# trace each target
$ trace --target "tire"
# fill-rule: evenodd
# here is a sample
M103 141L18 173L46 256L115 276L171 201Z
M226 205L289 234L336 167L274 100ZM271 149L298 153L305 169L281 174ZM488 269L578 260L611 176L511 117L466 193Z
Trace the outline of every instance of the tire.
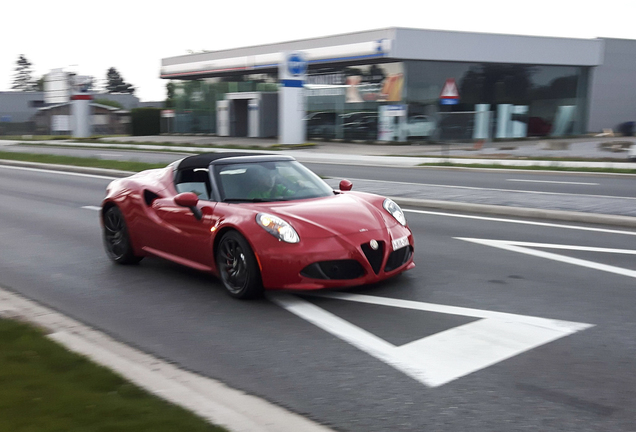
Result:
M108 209L104 214L103 219L103 239L106 252L110 259L116 263L125 265L138 263L144 257L134 255L127 226L123 215L121 211L118 207L114 206Z
M216 261L219 277L229 295L235 298L242 299L250 299L262 296L263 290L260 271L254 254L248 243L242 235L235 231L228 231L221 239L218 245L216 253Z

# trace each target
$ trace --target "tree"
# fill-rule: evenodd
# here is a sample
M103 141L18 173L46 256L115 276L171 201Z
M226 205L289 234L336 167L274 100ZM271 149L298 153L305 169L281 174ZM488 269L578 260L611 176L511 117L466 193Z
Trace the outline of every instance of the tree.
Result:
M175 88L176 86L174 82L170 81L166 84L167 97L164 104L166 108L171 108L175 106Z
M43 92L44 91L45 83L45 77L44 75L38 79L35 83L35 91Z
M16 62L16 65L12 89L22 91L34 91L37 89L37 85L35 81L32 76L32 71L31 67L32 65L22 53Z
M107 74L106 93L125 93L134 94L136 88L130 84L125 82L119 72L114 67L108 68Z

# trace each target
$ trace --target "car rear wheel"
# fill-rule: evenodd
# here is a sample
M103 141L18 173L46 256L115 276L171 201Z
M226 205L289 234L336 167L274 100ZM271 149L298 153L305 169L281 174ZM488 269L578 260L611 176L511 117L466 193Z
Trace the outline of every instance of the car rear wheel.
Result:
M241 299L255 298L261 295L263 291L261 277L256 258L251 248L248 243L242 235L235 231L230 231L223 236L217 248L216 261L220 279L230 296Z
M127 227L121 210L118 207L114 206L108 209L104 214L103 221L104 230L103 237L105 248L110 259L119 264L136 264L143 258L134 255Z

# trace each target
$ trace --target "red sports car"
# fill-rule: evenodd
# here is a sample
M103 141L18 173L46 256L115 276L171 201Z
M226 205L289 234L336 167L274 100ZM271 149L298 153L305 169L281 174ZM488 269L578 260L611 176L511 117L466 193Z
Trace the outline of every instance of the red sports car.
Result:
M215 153L190 156L159 169L149 170L110 183L101 210L104 243L109 257L119 264L137 263L145 256L155 256L217 275L231 296L238 298L256 297L265 289L307 290L353 286L376 282L413 268L414 240L401 208L391 200L377 195L351 191L351 182L341 181L339 190L334 190L315 174L289 156L259 155L240 153Z

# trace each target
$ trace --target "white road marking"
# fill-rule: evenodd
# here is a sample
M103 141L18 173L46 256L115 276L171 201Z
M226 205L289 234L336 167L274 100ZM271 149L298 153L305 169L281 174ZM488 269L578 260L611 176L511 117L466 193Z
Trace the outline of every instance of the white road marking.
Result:
M388 183L409 185L438 187L443 188L460 189L484 191L507 192L550 195L563 196L576 196L615 199L623 199L636 200L636 197L608 196L604 195L584 194L579 194L556 192L533 191L504 189L496 188L485 188L465 186L444 185L436 184L394 181L348 178L353 182L360 181L375 182L388 184Z
M331 292L311 295L349 301L483 318L477 321L450 329L397 347L367 331L307 301L288 294L275 293L267 295L271 300L292 313L306 320L374 357L386 363L427 386L437 387L547 343L593 326L588 324L555 320L512 314L372 296Z
M405 209L401 209L405 212L434 215L438 216L463 218L499 222L522 224L528 225L550 227L568 229L616 234L636 236L636 231L627 231L579 226L541 222L530 221L491 217L459 214L423 210Z
M100 211L101 209L101 207L97 206L83 206L80 208L84 209L96 211Z
M104 179L114 180L120 177L114 177L101 175L81 173L71 172L65 171L51 170L38 168L20 167L4 165L0 165L0 168L5 169L22 170L52 174L56 174L73 176Z
M523 246L540 247L546 248L551 246L545 244L521 242L455 237L457 239L520 253L584 267L616 274L629 277L636 278L636 271L586 260L566 256L532 249ZM632 254L636 254L636 251L630 250L599 248L591 248L578 246L556 245L550 245L557 249L580 250L586 250L598 252Z
M561 184L582 185L594 185L592 186L601 185L598 183L575 182L557 181L534 180L527 179L508 179L505 181L516 182L521 182L542 183Z
M565 245L557 244L537 243L531 242L513 242L505 242L516 246L542 248L568 250L585 251L605 253L624 254L636 254L636 250L623 249L609 248L591 247L585 246ZM459 238L465 240L467 239L461 238Z
M107 157L120 157L124 156L122 154L112 153L97 153L98 156L109 158Z

